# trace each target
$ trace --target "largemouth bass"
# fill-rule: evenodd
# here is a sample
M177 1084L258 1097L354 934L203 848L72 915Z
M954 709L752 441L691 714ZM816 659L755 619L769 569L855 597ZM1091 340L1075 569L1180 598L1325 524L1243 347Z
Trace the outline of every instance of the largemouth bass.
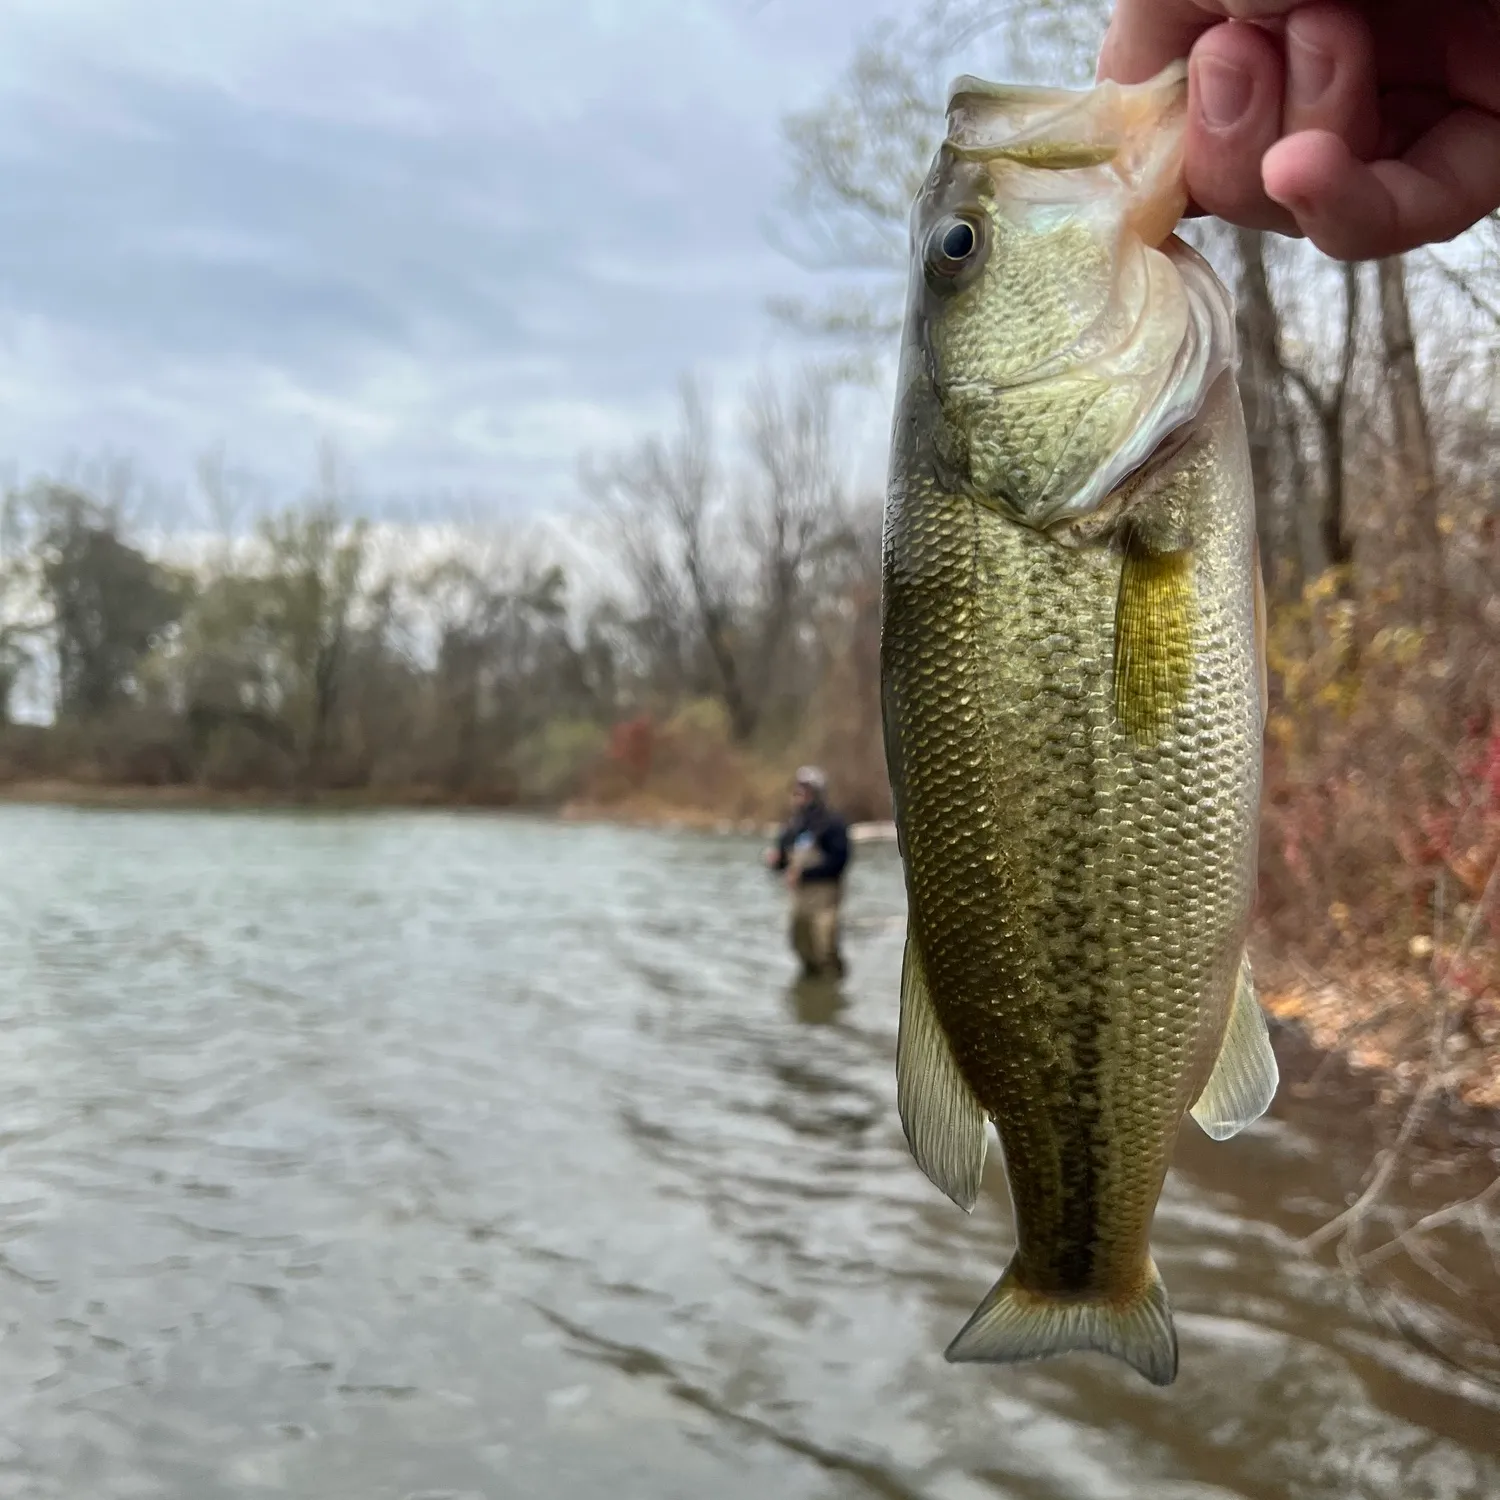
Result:
M990 1119L1002 1143L1018 1241L1009 1267L947 1350L949 1360L1010 1362L1087 1349L1120 1357L1157 1385L1176 1378L1177 1337L1148 1236L1175 1138L1187 1111L1215 1139L1229 1137L1269 1107L1278 1074L1243 952L1254 892L1265 685L1263 611L1247 444L1234 372L1232 303L1206 262L1171 234L1185 207L1181 162L1187 73L1177 65L1147 84L1076 92L994 86L966 77L953 85L948 133L913 210L911 275L885 528L882 657L884 726L909 902L898 1055L898 1106L914 1157L933 1182L966 1210L977 1200Z

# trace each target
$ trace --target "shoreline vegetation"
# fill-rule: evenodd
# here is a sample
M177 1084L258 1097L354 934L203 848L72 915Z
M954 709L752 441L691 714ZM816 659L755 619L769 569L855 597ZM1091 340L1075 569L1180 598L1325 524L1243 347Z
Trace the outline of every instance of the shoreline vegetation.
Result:
M1432 1069L1442 1069L1441 1092L1464 1109L1500 1116L1500 1002L1463 1006L1437 999L1432 955L1419 944L1408 965L1333 966L1321 971L1279 952L1263 923L1252 941L1261 1000L1274 1022L1295 1029L1319 1055L1341 1059L1354 1073L1372 1077L1386 1102L1396 1102L1430 1086ZM0 782L0 803L148 811L455 811L500 816L522 812L574 823L598 823L728 836L765 837L777 826L773 816L731 815L705 807L640 796L609 802L577 799L552 807L518 807L513 803L452 796L435 787L293 791L220 789L198 785L117 784L77 779L31 778ZM895 824L871 818L851 824L851 838L857 845L894 843Z

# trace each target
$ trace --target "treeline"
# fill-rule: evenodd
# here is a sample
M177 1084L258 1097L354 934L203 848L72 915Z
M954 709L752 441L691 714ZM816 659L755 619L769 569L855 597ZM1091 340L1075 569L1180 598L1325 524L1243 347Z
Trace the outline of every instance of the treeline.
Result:
M76 486L42 479L6 496L0 545L0 778L303 796L334 792L397 800L552 806L572 798L760 817L781 804L788 765L801 754L837 763L843 797L856 814L880 816L887 806L879 738L866 732L878 714L879 502L848 494L832 436L832 385L812 376L790 393L762 384L745 401L737 434L716 435L705 397L685 389L679 432L586 465L594 566L577 579L533 537L496 527L375 527L324 495L264 520L247 536L180 536L151 548L131 532L120 508Z

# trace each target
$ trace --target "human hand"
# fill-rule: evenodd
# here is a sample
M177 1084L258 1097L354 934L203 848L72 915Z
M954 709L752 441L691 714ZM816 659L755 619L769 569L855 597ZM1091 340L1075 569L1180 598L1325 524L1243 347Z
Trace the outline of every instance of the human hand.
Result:
M1238 224L1305 236L1329 255L1349 260L1381 257L1451 238L1500 206L1500 0L1118 0L1100 57L1099 77L1142 82L1175 59L1188 56L1190 92L1186 150L1187 189L1198 208Z

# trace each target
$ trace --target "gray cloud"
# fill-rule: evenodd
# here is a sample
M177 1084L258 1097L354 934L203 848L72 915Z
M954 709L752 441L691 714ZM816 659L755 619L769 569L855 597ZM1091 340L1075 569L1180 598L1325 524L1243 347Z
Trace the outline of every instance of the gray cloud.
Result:
M195 455L222 439L236 459L290 490L307 478L318 441L333 440L372 490L406 493L481 492L514 509L554 508L570 500L577 449L620 441L667 413L678 374L690 366L734 383L767 353L772 335L762 311L768 294L805 289L808 276L774 252L761 228L780 186L779 117L829 85L871 11L854 0L717 0L555 4L324 0L317 6L243 0L20 0L0 80L0 452L27 467L56 465L68 452L122 451L165 478L189 474Z

